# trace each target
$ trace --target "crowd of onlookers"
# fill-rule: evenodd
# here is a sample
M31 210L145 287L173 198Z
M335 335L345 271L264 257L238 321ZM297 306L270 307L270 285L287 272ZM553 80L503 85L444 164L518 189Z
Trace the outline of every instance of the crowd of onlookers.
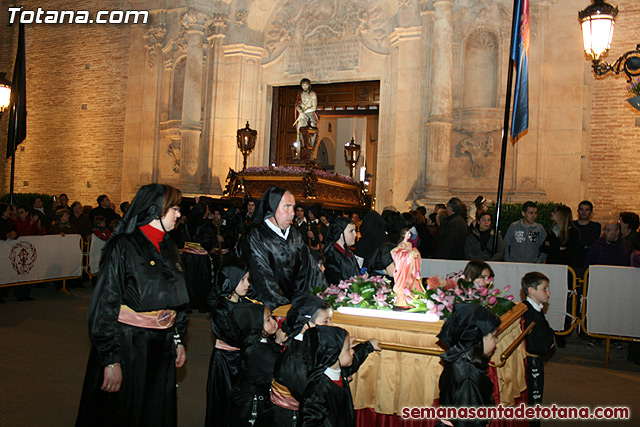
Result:
M45 209L42 199L38 197L31 198L28 205L11 205L0 203L0 240L15 240L22 236L59 235L80 234L86 242L94 236L103 240L107 240L121 219L107 195L100 195L97 199L98 207L84 206L78 200L69 205L69 197L63 193L58 198L54 196L51 210ZM20 301L29 301L34 299L30 296L30 285L15 287L16 298ZM120 204L120 209L123 215L129 204L125 202ZM0 290L0 302L3 302L8 290Z
M312 253L322 262L327 245L329 225L339 218L346 218L355 226L356 236L355 241L342 242L356 257L359 266L378 271L386 270L385 260L389 260L388 252L405 237L405 232L409 230L422 258L564 264L572 267L580 278L588 266L594 264L628 266L640 266L640 222L637 213L621 212L618 221L607 221L602 228L600 223L592 221L593 204L586 200L579 203L575 220L570 207L558 204L551 214L552 226L547 230L537 222L537 205L529 201L522 205L521 219L510 225L504 236L495 236L492 216L486 208L484 198L480 196L468 206L455 196L445 204L436 204L431 213L423 206L401 213L394 206L386 206L380 214L374 210L367 212L340 212L323 210L319 203L308 207L301 204L296 205L293 226L301 232ZM80 234L86 241L93 237L107 240L122 217L107 195L99 195L96 207L83 206L78 200L70 204L66 193L53 198L52 209L45 210L40 196L32 198L28 206L0 204L0 240L15 239L21 236L53 234ZM180 247L195 240L212 255L216 265L235 252L240 239L252 222L259 201L250 198L240 207L223 207L214 199L202 197L195 204L185 202L182 207L183 215L177 228L172 234ZM129 202L122 202L119 209L122 214L126 212ZM197 236L193 235L197 223Z

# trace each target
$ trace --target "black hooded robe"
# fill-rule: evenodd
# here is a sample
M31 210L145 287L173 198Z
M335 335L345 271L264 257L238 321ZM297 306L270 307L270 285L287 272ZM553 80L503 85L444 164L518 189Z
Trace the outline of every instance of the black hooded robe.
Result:
M265 224L264 220L273 216L283 195L286 190L271 187L263 196L256 214L256 222L244 237L241 247L241 257L249 265L252 279L252 290L258 299L273 310L277 307L288 304L296 294L308 292L315 286L325 287L325 281L322 273L311 255L308 245L304 242L303 237L296 229L291 226L286 240L279 236Z
M355 373L373 350L372 345L368 342L359 345L360 349L354 352L352 366L341 368L342 386L337 384L324 374L324 370L334 364L338 358L347 335L346 331L340 328L328 326L318 326L307 331L305 339L309 344L312 355L308 381L299 410L298 426L305 427L317 426L330 427L355 427L355 412L349 385L348 377ZM320 341L314 345L315 340Z
M163 197L162 185L150 184L140 189L116 232L103 251L98 279L88 310L89 329L92 346L87 367L76 426L177 426L176 360L176 341L186 335L188 320L186 309L189 302L178 251L167 233L160 243L160 253L138 227L148 223L160 214ZM166 329L148 329L117 322L122 303L138 313L159 310L175 310L177 313L173 327ZM108 393L101 390L105 365L121 363L122 379L120 391Z
M352 222L346 218L338 218L330 225L327 237L327 244L325 247L324 254L326 259L325 264L325 270L324 274L326 279L329 284L337 284L341 281L360 275L360 268L354 254L348 247L338 247L337 242L343 234L348 225Z
M205 426L210 427L218 426L224 427L228 425L227 411L231 403L231 392L237 378L240 360L240 350L227 350L214 347L211 355L208 374ZM235 328L233 320L233 311L238 307L244 304L253 304L251 300L241 296L236 304L226 297L233 291L247 271L243 265L224 265L218 275L218 285L221 291L212 290L209 304L213 306L211 317L211 327L216 340L220 340L232 347L241 348L241 337L239 331Z
M500 320L497 316L481 306L469 303L457 303L454 307L453 314L444 324L438 337L450 348L440 356L444 362L444 368L439 380L440 398L440 406L459 407L494 407L495 403L492 396L493 384L486 372L486 367L481 367L474 363L466 356L478 343L483 341L483 337L497 329L500 324ZM456 427L484 427L488 425L489 419L451 419L450 422ZM439 422L436 427L444 427L444 423Z

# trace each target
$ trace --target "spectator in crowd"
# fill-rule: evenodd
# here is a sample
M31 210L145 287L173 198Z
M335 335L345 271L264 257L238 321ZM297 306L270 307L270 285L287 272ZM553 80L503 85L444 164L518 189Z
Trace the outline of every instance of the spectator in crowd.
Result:
M546 264L556 264L569 265L573 257L573 253L578 243L579 237L579 231L573 226L571 209L567 206L563 205L558 205L551 214L551 218L553 225L549 231L541 249L547 255Z
M122 213L124 215L129 208L131 202L125 201L121 203L120 206L119 206Z
M56 208L55 207L56 211L60 209L67 209L70 213L71 209L68 203L69 203L69 198L66 193L61 193L63 194L60 194Z
M491 214L487 211L477 211L475 225L471 229L471 233L466 237L465 246L465 258L471 260L494 261L502 261L504 257L504 242L502 237L499 233L495 253L493 249L494 245L494 231L491 226L492 222Z
M605 224L603 236L593 242L585 259L585 269L591 265L630 266L630 257L632 250L631 244L626 240L620 237L621 233L621 224L615 221L610 221Z
M17 220L13 221L17 229L19 236L24 236L45 235L46 231L42 224L40 217L36 214L30 214L29 209L25 206L18 206L17 210L18 216Z
M434 239L426 223L426 219L422 213L418 210L414 210L410 212L414 219L414 226L418 234L419 240L417 248L420 252L421 258L432 258L435 254L436 251Z
M48 234L52 235L57 234L64 236L67 234L79 234L75 227L70 221L70 216L68 210L63 208L56 211L54 224L49 228Z
M121 217L115 211L108 196L103 194L98 197L97 200L98 205L96 208L92 209L89 215L90 219L93 221L96 216L103 216L105 219L107 225L114 219L120 219Z
M479 195L469 207L467 222L470 228L476 225L477 213L485 210L486 200L483 196Z
M640 250L640 233L637 231L640 226L640 220L639 216L635 213L631 212L621 212L620 215L621 233L621 237L628 241L632 246L633 250Z
M419 206L415 209L422 214L425 218L426 220L427 215L426 208L423 206Z
M600 223L592 221L593 205L590 201L586 200L579 203L578 210L578 219L573 224L579 233L579 237L570 265L576 272L577 277L582 277L585 271L584 264L585 258L593 242L600 237L602 227ZM580 291L578 295L582 294Z
M31 214L35 214L40 220L41 224L46 230L50 227L53 220L52 215L44 210L43 202L41 198L36 196L30 199L32 208L31 210Z
M89 237L92 233L93 225L88 215L83 212L83 206L78 200L72 203L70 211L69 221L76 229L78 233L82 236L84 240L88 240Z
M15 239L19 236L14 222L10 220L10 205L0 203L0 240Z
M536 222L537 216L537 206L533 201L528 201L523 204L521 213L523 218L511 224L505 236L505 261L511 262L532 263L540 263L544 262L546 255L539 250L546 238L546 232L541 224Z
M92 231L93 235L94 235L104 241L107 241L111 235L111 231L106 227L106 220L103 216L97 215L99 216L94 217L93 222L94 220L94 226Z
M432 212L437 214L440 212L438 211L445 210L446 212L446 205L442 203L439 203L434 206L434 211Z
M461 260L464 259L464 248L466 239L468 232L468 228L463 215L467 212L460 198L453 197L448 201L446 210L447 214L440 226L436 258L443 259Z

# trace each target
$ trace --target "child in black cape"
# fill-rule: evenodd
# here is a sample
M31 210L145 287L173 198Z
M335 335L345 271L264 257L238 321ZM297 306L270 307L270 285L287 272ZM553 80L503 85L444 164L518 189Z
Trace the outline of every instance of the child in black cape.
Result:
M466 303L459 303L454 306L453 314L444 324L438 337L450 348L440 356L444 362L444 369L439 379L440 397L440 407L494 407L495 403L492 396L493 384L486 372L491 355L495 350L497 340L496 331L500 323L500 319L481 305ZM440 427L445 425L483 427L488 424L490 420L472 419L459 420L453 419L447 424L441 421L436 425Z
M297 422L299 403L302 399L307 382L307 377L309 365L308 358L308 350L303 340L304 333L308 328L312 328L318 325L331 325L331 319L332 311L329 305L317 296L310 294L300 294L293 299L291 307L282 326L283 330L289 337L285 344L285 348L276 361L271 389L271 401L274 405L274 425L281 426L296 426Z
M317 326L308 330L304 336L304 341L308 346L310 367L308 377L308 384L305 390L299 413L298 426L355 427L355 414L348 379L350 375L354 374L367 357L368 353L361 353L359 358L351 347L351 343L348 332L341 328L330 326Z
M241 339L240 345L241 351L238 376L232 391L227 426L273 426L273 417L272 405L269 398L270 387L273 376L275 362L282 348L274 339L278 326L268 307L257 304L241 304L233 310L233 327L239 331Z
M228 259L218 273L216 289L212 290L208 303L213 307L211 315L211 327L216 340L214 348L211 355L207 383L207 397L205 426L209 427L218 426L223 427L227 426L226 413L229 406L231 391L237 377L241 344L239 332L232 327L233 310L240 305L254 303L245 297L250 287L248 267L237 256Z

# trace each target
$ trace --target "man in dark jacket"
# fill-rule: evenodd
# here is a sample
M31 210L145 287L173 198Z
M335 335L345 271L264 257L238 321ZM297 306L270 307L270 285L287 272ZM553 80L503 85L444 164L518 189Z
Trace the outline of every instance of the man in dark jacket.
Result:
M464 205L460 199L455 197L450 199L447 205L447 212L448 216L444 219L440 227L438 246L435 258L444 259L460 260L465 259L464 254L464 247L468 230L466 222L462 215L464 211Z

